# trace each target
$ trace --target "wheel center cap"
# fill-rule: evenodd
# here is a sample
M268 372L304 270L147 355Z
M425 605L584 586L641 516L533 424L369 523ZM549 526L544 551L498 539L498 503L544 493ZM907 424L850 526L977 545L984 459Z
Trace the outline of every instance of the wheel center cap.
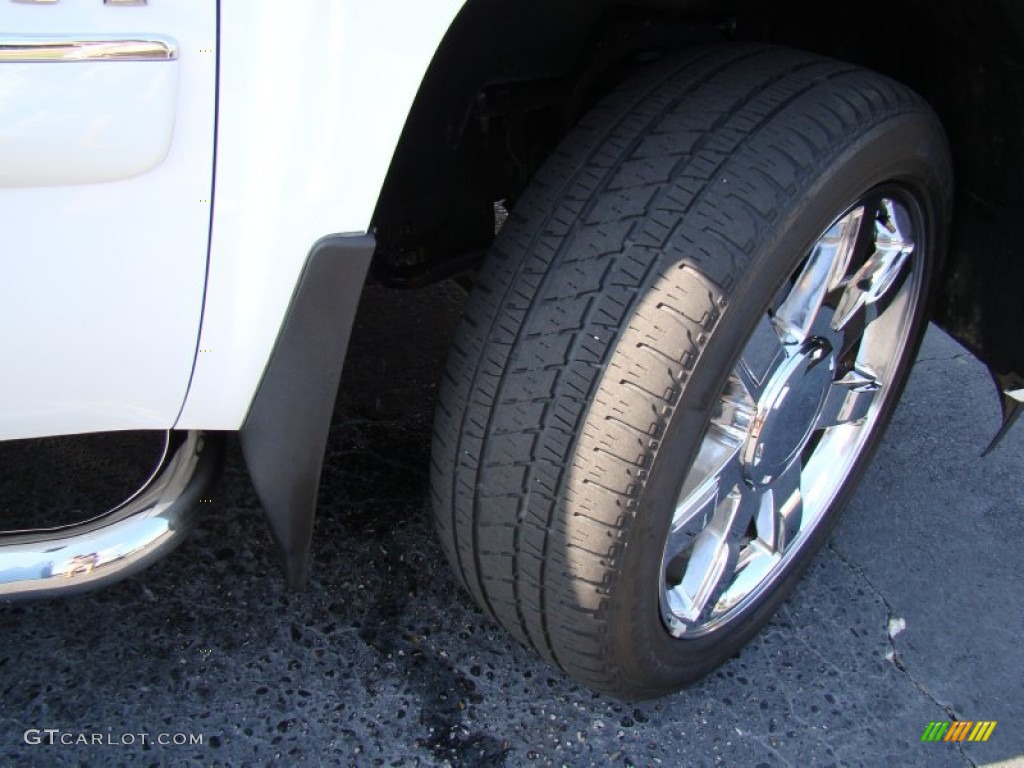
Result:
M768 376L757 405L757 411L742 456L748 480L756 486L766 486L785 471L807 443L833 380L834 364L831 344L825 339L813 337L806 341Z

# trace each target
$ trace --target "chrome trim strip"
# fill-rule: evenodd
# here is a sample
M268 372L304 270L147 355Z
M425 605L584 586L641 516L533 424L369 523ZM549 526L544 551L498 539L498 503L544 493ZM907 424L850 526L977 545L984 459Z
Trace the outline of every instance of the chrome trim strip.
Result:
M165 61L178 59L178 45L173 39L158 35L133 36L129 35L107 35L91 36L87 39L78 39L67 36L39 35L21 35L1 34L0 39L0 63L99 61Z
M223 442L219 437L198 432L169 433L161 463L143 487L125 502L107 513L82 523L54 528L0 533L0 600L46 597L96 588L122 579L139 571L178 545L195 525L202 498L217 477L223 452Z

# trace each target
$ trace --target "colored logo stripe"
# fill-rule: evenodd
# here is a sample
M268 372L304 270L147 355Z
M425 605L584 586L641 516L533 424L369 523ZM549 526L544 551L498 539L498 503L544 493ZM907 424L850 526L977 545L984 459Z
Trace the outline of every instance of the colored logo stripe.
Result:
M926 728L921 738L922 741L937 741L941 739L951 724L947 721L943 722L932 721Z
M925 729L921 738L921 742L945 741L950 742L975 741L979 742L988 740L998 721L931 721Z
M944 741L962 741L966 736L969 731L969 728L973 725L973 721L954 721L951 727L945 736Z
M996 725L996 721L979 721L972 732L968 740L971 741L987 741Z

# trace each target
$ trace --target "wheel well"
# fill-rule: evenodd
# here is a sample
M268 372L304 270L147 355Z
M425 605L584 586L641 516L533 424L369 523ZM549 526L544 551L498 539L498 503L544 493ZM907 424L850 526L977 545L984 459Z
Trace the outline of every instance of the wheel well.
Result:
M709 14L707 0L675 0L669 3L615 4L609 0L552 0L532 5L527 15L515 0L469 0L453 23L425 75L393 159L372 221L378 244L374 275L392 285L418 285L463 267L486 248L495 231L495 201L513 202L553 147L593 102L626 75L646 54L721 37L722 13Z
M740 11L739 35L811 50L876 69L914 88L930 102L944 124L954 157L956 205L943 284L935 306L935 319L995 371L1010 380L1024 374L1024 345L1019 329L1024 328L1024 303L1019 298L1024 287L1024 262L1015 253L1024 225L1014 203L1024 197L1024 143L1019 138L1024 119L1024 97L1019 84L1024 65L1024 8L1009 0L894 0L872 12L826 15L805 0L758 4L750 1L750 12Z
M391 285L418 286L472 267L494 236L496 201L512 204L551 149L587 108L648 57L701 42L731 39L770 42L813 51L873 68L913 87L928 99L943 121L952 145L957 177L957 201L950 252L935 318L998 373L1024 373L1024 346L1011 332L1024 326L1024 303L1017 298L1024 283L1024 261L1017 259L1012 247L1024 223L1009 202L1024 197L1024 142L1014 140L1024 120L1024 95L1016 85L1023 67L1024 14L1009 0L894 0L879 9L827 14L808 0L596 0L586 3L555 0L532 6L528 15L515 0L469 0L450 28L422 82L379 199L373 222L378 243L374 276Z

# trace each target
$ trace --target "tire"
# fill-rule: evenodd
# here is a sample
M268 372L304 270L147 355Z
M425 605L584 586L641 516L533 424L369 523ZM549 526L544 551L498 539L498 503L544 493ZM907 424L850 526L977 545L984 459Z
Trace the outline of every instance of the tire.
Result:
M625 699L648 698L676 690L728 659L766 623L824 541L871 456L898 399L923 334L950 213L951 173L945 135L928 106L907 88L870 71L803 53L770 47L735 45L698 49L660 63L611 94L569 134L535 178L495 240L469 299L449 357L435 424L431 474L436 526L454 573L480 606L524 644L587 686Z

